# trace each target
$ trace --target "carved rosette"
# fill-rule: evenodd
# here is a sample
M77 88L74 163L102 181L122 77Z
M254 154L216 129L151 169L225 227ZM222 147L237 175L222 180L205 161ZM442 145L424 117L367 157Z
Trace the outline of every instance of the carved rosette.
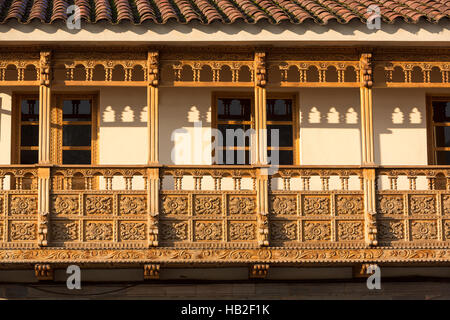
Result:
M183 241L188 240L189 236L189 230L188 223L183 221L184 222L170 221L161 221L159 224L160 228L160 232L161 240L176 241Z
M112 196L91 195L87 195L89 196L86 196L86 204L85 213L88 215L112 215L113 213L113 200Z
M364 238L364 232L363 228L364 224L362 221L339 221L337 224L337 238L338 240L349 241L356 241L363 240Z
M196 195L195 197L194 208L194 214L197 215L221 215L222 211L222 201L220 196L200 196Z
M410 198L410 205L409 203L410 209L410 214L413 215L423 215L436 214L436 200L434 196L430 195L411 195Z
M188 212L188 200L187 196L163 196L161 199L162 207L161 205L162 211L162 213L166 215L186 215Z
M222 223L220 222L211 222L195 221L195 232L194 239L197 241L218 241L222 240L223 236L222 227Z
M252 197L238 196L231 196L229 200L228 209L229 207L229 213L232 215L245 215L254 214L256 211L256 203L254 198Z
M271 209L272 207L271 213L275 215L296 215L297 213L297 200L295 196L280 196L276 195L278 196L272 196L270 197Z
M400 215L404 214L403 196L399 195L381 195L379 196L378 197L378 208L377 210L379 214L386 215Z
M329 215L330 213L330 201L329 197L315 196L305 196L303 202L303 209L304 215Z
M395 220L385 220L383 221L379 221L378 224L378 239L382 242L386 242L404 240L405 238L405 226L403 221Z
M14 221L16 222L10 222L9 229L9 239L12 241L27 241L36 240L37 238L37 224L33 222L20 222Z
M303 232L303 236L305 241L327 241L331 240L331 226L329 222L315 221L305 221L304 223Z
M361 196L345 195L339 195L336 199L337 203L337 207L336 210L338 215L356 215L363 214L363 200Z
M119 205L120 210L119 211L120 215L146 215L147 213L147 201L145 196L130 196L126 195L128 196L120 196Z
M65 215L77 215L79 212L79 203L78 196L74 195L53 195L51 205L52 215L58 216Z
M270 236L271 240L278 241L293 241L297 240L297 224L296 222L286 221L280 222L276 221L278 222L272 222L270 225Z
M119 235L121 240L124 241L142 241L146 240L146 223L142 222L127 222L121 221L120 224Z
M256 226L254 223L248 222L230 222L229 227L229 239L232 241L251 241L256 240L257 236L256 235Z
M85 223L84 234L85 232L85 240L88 241L112 241L113 239L113 227L112 223L108 222L97 222L89 221Z
M411 236L412 240L437 240L438 238L437 227L437 222L435 221L419 221L415 220L417 221L411 221Z
M78 222L72 221L67 221L59 222L61 221L56 221L51 224L51 239L54 241L77 241L79 238L79 231Z
M11 197L10 202L10 214L13 215L33 215L37 214L37 197L35 196L25 196L21 195L21 196L16 195Z

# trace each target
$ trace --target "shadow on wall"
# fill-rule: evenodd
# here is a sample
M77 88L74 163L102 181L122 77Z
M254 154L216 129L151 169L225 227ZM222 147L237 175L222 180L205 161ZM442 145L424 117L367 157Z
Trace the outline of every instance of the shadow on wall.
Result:
M314 107L309 107L304 110L300 110L300 127L303 128L359 128L359 116L358 112L355 107L322 107L312 106Z
M100 127L147 127L147 120L148 108L145 106L126 106L108 105L102 109L100 123Z
M0 142L2 139L3 134L7 134L7 138L9 136L8 133L2 133L2 122L4 117L7 116L11 117L11 111L4 109L3 102L3 98L0 97Z

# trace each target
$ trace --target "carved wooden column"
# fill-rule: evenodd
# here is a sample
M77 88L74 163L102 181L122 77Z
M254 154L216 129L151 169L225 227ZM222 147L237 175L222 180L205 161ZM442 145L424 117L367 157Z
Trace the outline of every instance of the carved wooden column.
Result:
M148 83L147 94L148 116L148 164L152 166L158 165L159 161L159 131L158 96L159 74L159 53L156 51L148 51L147 72L147 77ZM147 174L147 195L148 217L148 242L149 246L158 246L158 227L159 205L159 189L160 183L159 168L149 168Z
M360 59L360 88L361 110L361 119L362 165L367 167L363 169L363 180L365 223L365 239L367 244L371 246L377 245L376 205L376 172L374 168L366 168L374 165L374 142L372 99L373 74L372 63L372 53L362 53Z
M254 145L252 155L252 163L258 165L267 165L267 137L266 132L267 128L266 121L266 68L265 59L266 57L265 52L255 51L254 66L255 74L254 78L255 82L254 90L255 96L255 112L254 116L255 130L255 135L253 141ZM268 205L269 183L268 168L258 168L256 171L256 181L255 189L257 198L258 242L260 246L269 246L268 214L269 212Z
M49 233L48 226L50 194L50 170L49 166L51 162L50 157L50 135L51 101L51 51L40 51L40 75L39 98L39 154L38 183L38 246L48 246L48 235Z

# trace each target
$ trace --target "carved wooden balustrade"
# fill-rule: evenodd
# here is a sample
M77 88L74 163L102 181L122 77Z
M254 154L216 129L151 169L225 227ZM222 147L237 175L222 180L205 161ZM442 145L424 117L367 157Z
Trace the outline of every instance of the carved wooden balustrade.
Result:
M419 167L387 167L365 168L357 166L335 167L300 166L283 166L276 168L260 166L50 166L49 213L42 212L39 166L0 166L0 257L3 262L75 261L132 262L240 262L294 263L311 262L360 262L449 261L450 231L450 168L429 166ZM366 206L368 194L365 189L366 169L376 173L377 190L375 194L376 212L374 216L368 215ZM257 187L258 181L264 174L268 177L266 190ZM378 243L367 243L369 231L375 234ZM257 201L266 198L268 213ZM150 181L156 178L158 182L155 187Z

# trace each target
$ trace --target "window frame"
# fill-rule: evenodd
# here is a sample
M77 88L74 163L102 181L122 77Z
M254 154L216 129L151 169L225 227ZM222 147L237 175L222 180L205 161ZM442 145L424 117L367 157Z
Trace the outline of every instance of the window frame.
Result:
M292 114L293 118L292 121L266 121L266 125L277 124L282 125L288 122L291 122L287 125L292 125L293 135L292 134L293 142L292 147L279 147L279 150L293 150L293 165L299 165L300 163L299 122L298 93L294 92L268 92L266 95L266 99L292 99ZM239 124L245 124L246 122L250 122L250 127L254 130L255 120L255 99L254 92L244 92L240 91L236 92L230 91L225 92L212 92L211 115L211 129L217 129L219 124L237 124L237 121L233 120L218 120L218 99L224 98L227 99L233 98L240 99L250 99L251 103L251 114L250 121L239 121ZM214 148L211 153L212 159L212 163L215 164L215 155L213 154ZM213 146L214 141L212 135L211 139L211 143ZM267 146L267 151L271 150L271 147ZM250 151L252 150L250 140ZM234 147L234 149L238 149L240 147Z
M450 147L437 147L436 142L435 127L443 127L450 126L450 121L441 123L435 123L433 119L433 101L450 101L450 95L439 94L437 95L427 95L426 100L427 127L427 137L428 165L437 165L437 161L436 152L441 151L450 151Z
M81 150L80 147L75 147L63 146L62 135L63 127L62 100L74 99L79 100L91 100L91 108L92 118L90 122L91 128L91 165L98 164L98 132L99 126L98 101L98 92L89 92L85 93L79 92L68 93L62 92L55 92L51 94L50 127L51 153L50 155L52 164L62 165L62 150ZM11 151L11 163L16 164L20 164L20 151L30 149L34 147L22 147L21 144L21 101L25 99L39 99L39 93L17 93L13 93L12 128ZM83 124L80 120L79 124Z

